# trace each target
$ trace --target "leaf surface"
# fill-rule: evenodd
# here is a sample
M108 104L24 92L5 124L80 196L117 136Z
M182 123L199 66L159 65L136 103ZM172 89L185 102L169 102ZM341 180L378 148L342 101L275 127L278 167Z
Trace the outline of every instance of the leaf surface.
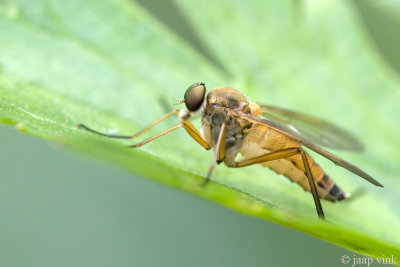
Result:
M161 7L127 0L85 1L73 0L61 3L54 0L24 1L0 1L0 121L16 125L24 132L71 146L149 178L217 202L235 210L285 225L347 248L371 256L400 255L400 209L398 168L400 81L381 58L364 32L353 6L344 1L255 1L250 5L244 1L165 1ZM328 221L318 221L311 195L286 179L260 166L253 166L241 169L229 169L221 164L214 172L210 185L205 189L200 187L211 161L211 153L202 149L180 129L138 149L126 149L132 141L106 139L77 129L76 124L83 123L102 132L111 131L126 135L136 132L171 109L191 83L204 81L209 89L219 86L235 87L256 101L313 114L349 130L367 145L365 154L337 153L384 183L385 189L375 187L313 153L314 158L341 187L354 196L340 203L322 202ZM148 137L177 123L176 118L171 118L148 132ZM157 9L169 11L157 16Z

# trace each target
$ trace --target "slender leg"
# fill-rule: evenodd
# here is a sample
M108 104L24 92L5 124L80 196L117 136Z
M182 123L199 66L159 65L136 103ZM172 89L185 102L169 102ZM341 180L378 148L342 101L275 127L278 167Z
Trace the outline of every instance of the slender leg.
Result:
M236 160L233 164L233 166L229 166L229 167L240 168L238 167L243 167L251 165L265 162L289 157L300 153L301 149L302 148L286 148L288 149L284 149L276 151L263 155L245 160L240 162L236 162Z
M304 165L311 190L318 215L320 219L325 219L324 213L322 207L319 196L312 173L310 169L309 164L305 153L302 149L301 152L301 153Z
M226 131L226 123L224 122L221 126L221 128L217 144L218 152L217 156L216 161L218 164L222 162L224 160L225 156L225 149Z
M249 159L245 160L241 162L234 162L232 166L228 166L231 167L238 168L265 162L289 157L300 153L302 157L306 175L308 180L318 215L320 219L325 219L322 207L316 186L312 174L306 155L306 154L302 148L288 148L268 153L268 154Z
M223 161L223 160L225 156L225 139L226 125L224 121L223 123L220 130L217 143L214 151L213 160L209 169L208 175L207 176L202 185L203 187L208 184L209 181L212 173L214 169L216 163Z
M152 141L158 138L159 137L164 135L170 132L183 126L182 124L178 124L178 125L172 127L157 134L137 144L131 145L128 147L134 147L132 148L139 147Z
M191 137L199 144L204 148L207 150L211 149L211 146L202 138L200 133L190 121L187 120L183 122L183 126L184 128Z
M133 138L135 138L139 136L154 126L170 116L174 114L179 114L179 110L175 109L166 114L161 117L143 129L134 135L133 134Z
M76 127L81 128L82 128L90 132L94 133L98 135L107 137L112 138L117 138L128 139L135 138L141 135L148 130L165 119L174 114L179 114L179 111L175 109L164 115L146 127L137 133L133 135L126 136L120 135L115 135L102 133L92 129L88 127L83 124L80 124Z
M172 131L181 127L183 127L192 138L205 149L209 150L211 147L201 136L199 132L195 127L190 121L183 121L181 124L174 126L155 135L137 144L129 146L132 147L139 147L152 141L163 135L164 135Z
M181 124L177 125L166 130L156 135L137 144L130 146L131 147L139 147L147 143L180 127L184 127L188 134L199 144L204 148L208 150L211 149L211 145L210 145L202 138L200 133L190 121L186 120L187 121L181 121ZM121 138L128 139L135 138L141 135L150 129L154 126L170 116L174 114L179 115L179 110L175 109L161 117L134 135L125 136L119 135L115 135L102 133L92 129L83 124L79 124L78 127L101 136L112 138Z

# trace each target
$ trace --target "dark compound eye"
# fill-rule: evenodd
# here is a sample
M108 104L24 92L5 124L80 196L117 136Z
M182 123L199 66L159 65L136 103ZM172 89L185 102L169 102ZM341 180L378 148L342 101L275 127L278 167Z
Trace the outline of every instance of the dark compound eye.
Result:
M205 84L200 82L201 83L196 83L190 86L185 93L184 97L185 103L186 106L189 111L194 111L198 110L201 106L204 100L206 89Z

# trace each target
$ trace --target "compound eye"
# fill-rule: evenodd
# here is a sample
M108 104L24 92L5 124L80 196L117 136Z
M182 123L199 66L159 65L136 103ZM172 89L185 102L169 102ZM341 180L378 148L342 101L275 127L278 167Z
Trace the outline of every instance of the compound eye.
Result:
M205 96L206 89L205 84L200 82L201 83L196 83L190 86L185 93L184 98L185 104L188 110L191 111L197 111L201 106L204 100Z

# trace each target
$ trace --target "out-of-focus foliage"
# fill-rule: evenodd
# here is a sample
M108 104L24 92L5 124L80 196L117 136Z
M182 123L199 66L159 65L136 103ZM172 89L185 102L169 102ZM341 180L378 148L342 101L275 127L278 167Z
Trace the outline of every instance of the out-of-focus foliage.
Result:
M400 75L400 53L397 51L400 43L400 2L395 0L383 0L379 1L367 0L358 0L353 2L358 8L371 35L377 46L388 61Z

